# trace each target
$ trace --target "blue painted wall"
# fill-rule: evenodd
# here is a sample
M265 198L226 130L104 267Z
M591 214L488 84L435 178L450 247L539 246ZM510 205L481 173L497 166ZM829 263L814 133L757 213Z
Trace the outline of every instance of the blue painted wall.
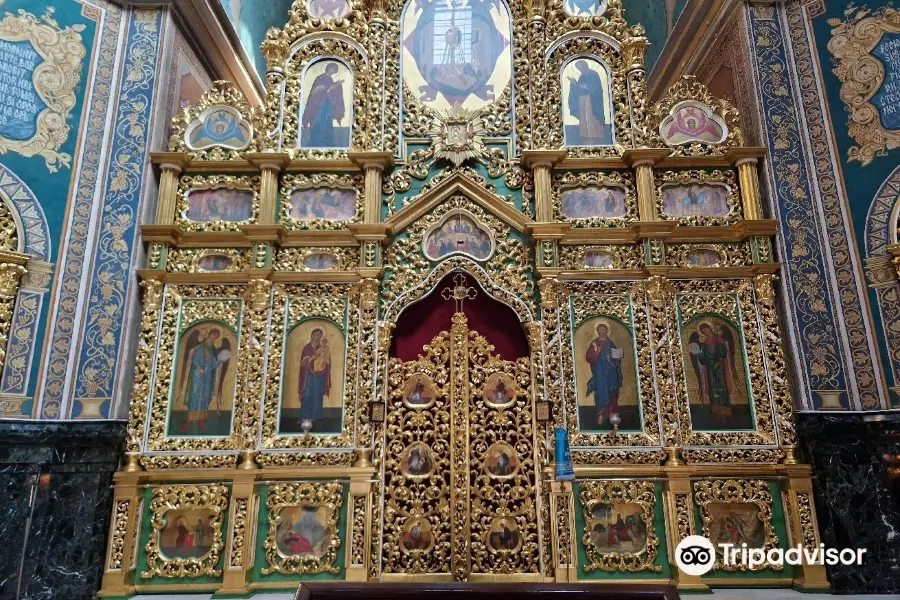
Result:
M260 46L265 39L266 33L272 27L282 28L287 22L292 0L220 0L234 27L242 44L250 58L256 71L263 77L266 70L266 62L260 50Z
M24 10L41 20L50 5L55 9L51 17L59 23L60 28L73 27L82 27L80 34L87 53L83 62L76 91L75 104L67 120L70 130L66 141L59 151L73 156L70 166L60 166L56 172L50 171L44 158L40 156L26 157L14 152L0 155L0 164L14 172L32 190L39 201L47 220L50 233L50 260L56 263L67 212L68 200L78 159L77 154L79 135L82 129L85 94L97 32L97 23L82 15L84 4L71 0L7 0L0 5L0 18ZM34 395L37 376L40 365L41 346L46 334L49 293L43 305L36 332L37 348L31 367L31 375L27 391L28 396ZM31 414L33 402L26 402L23 408L23 414Z

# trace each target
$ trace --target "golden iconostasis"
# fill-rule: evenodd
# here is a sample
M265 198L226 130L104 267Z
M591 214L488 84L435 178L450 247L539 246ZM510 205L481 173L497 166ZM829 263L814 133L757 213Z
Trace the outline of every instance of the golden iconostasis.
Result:
M799 465L773 286L779 268L771 250L777 222L764 218L756 171L765 151L745 146L733 108L690 78L679 82L658 105L646 100L642 29L626 25L618 0L540 5L493 0L358 4L341 0L296 1L284 30L271 30L263 47L269 66L266 108L254 110L224 81L175 119L170 151L153 155L161 176L156 221L143 227L149 262L141 271L144 311L125 467L118 473L104 594L190 589L245 594L254 589L290 588L302 580L405 581L675 581L686 590L740 584L828 587L821 565L749 572L723 566L704 579L677 572L671 550L689 533L761 547L818 544L808 467ZM553 447L566 436L575 478L556 476L564 458Z

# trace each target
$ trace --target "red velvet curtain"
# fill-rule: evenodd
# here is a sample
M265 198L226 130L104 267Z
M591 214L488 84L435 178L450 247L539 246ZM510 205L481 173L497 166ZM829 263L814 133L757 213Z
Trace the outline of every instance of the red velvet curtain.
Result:
M445 300L441 295L443 290L454 285L452 280L456 273L451 273L444 278L431 294L405 309L400 316L393 334L390 356L406 361L415 360L422 352L422 348L441 332L450 329L456 303L452 300ZM518 316L512 309L488 295L472 277L467 277L468 285L476 289L476 299L464 301L463 310L467 317L469 329L477 331L495 346L495 353L506 361L529 356L529 348L527 336Z

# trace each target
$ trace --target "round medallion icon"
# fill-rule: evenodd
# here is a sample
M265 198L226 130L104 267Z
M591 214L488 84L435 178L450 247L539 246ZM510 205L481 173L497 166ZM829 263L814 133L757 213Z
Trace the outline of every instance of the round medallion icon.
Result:
M701 576L712 570L715 560L715 552L713 544L706 538L702 536L693 535L687 537L680 542L676 548L675 553L676 562L679 568L686 574L694 576Z

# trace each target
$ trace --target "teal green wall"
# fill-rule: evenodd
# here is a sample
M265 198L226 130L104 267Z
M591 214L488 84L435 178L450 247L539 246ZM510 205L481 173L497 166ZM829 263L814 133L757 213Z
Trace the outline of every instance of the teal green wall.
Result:
M250 58L256 70L263 78L266 70L266 62L260 48L268 30L273 27L282 28L287 22L292 0L243 0L239 6L231 0L220 0L237 33L242 45Z
M51 261L56 264L66 215L69 194L78 160L78 140L82 127L86 86L91 72L91 64L97 32L97 23L81 14L85 5L74 0L7 0L0 4L0 19L23 10L41 19L50 5L56 10L51 17L58 22L61 29L68 27L84 27L80 33L86 52L76 89L76 102L67 121L70 130L66 142L58 151L73 156L69 166L60 166L56 172L50 171L44 158L40 156L26 157L11 151L0 155L0 164L14 172L31 190L37 198L47 220L50 236L49 252ZM48 293L44 300L35 337L38 345L31 367L31 375L27 394L33 397L40 363L41 344L45 335L47 314L50 303ZM23 415L30 415L34 404L29 400L22 408Z
M646 56L646 62L648 70L652 68L662 51L668 37L665 0L624 0L623 5L625 12L625 18L630 25L640 24L645 28L647 37L651 44ZM672 21L674 26L685 7L687 0L677 0L673 8Z
M829 108L839 164L848 201L849 215L860 256L866 257L867 231L867 216L874 199L882 185L900 164L900 149L889 150L866 166L862 166L860 162L849 162L847 158L850 148L859 145L848 135L849 115L840 96L841 83L832 71L836 65L828 48L833 28L828 21L834 19L846 22L857 12L845 15L849 4L841 0L826 0L825 12L812 20L814 36L822 71L822 80ZM879 322L874 329L877 333L879 347L889 386L897 386L900 382L892 380L889 356L883 328ZM858 9L868 9L871 13L892 3L884 0L866 0L852 4ZM870 302L875 319L880 322L881 318L874 290L869 288ZM900 402L896 393L892 393L891 403L896 407Z

